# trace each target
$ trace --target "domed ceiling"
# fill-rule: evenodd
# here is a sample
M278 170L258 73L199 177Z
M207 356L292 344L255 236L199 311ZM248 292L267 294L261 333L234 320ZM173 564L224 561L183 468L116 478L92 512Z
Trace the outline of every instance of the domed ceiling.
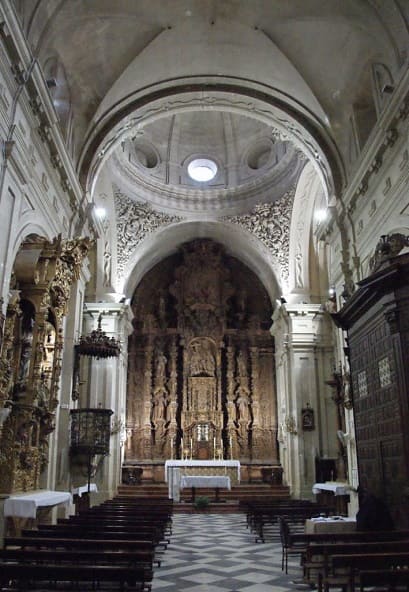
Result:
M153 204L175 210L212 212L237 211L244 206L249 207L256 201L272 202L294 186L305 161L302 153L290 142L282 138L277 130L255 119L237 114L216 110L212 111L189 111L159 119L138 130L137 135L127 138L111 157L110 168L117 185L129 195L145 199Z

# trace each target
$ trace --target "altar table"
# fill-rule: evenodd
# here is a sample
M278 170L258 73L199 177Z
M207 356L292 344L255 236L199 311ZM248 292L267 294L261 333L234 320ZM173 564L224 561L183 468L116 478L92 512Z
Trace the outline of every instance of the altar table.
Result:
M180 501L180 484L182 476L204 476L219 477L217 476L229 477L232 484L240 483L240 461L236 460L169 460L165 462L165 479L168 484L168 496L175 501Z
M352 489L350 485L346 483L342 482L336 482L332 481L332 482L319 483L315 483L312 488L312 493L317 494L323 491L327 491L331 492L336 496L349 495Z
M42 490L19 494L15 494L6 499L4 505L4 516L9 516L23 518L36 518L37 511L37 507L52 506L63 504L68 508L72 503L72 496L70 492Z
M180 482L180 489L191 487L192 489L192 502L196 501L195 500L195 496L196 488L215 488L215 500L213 501L220 502L219 491L220 488L224 488L230 490L231 486L230 477L226 476L182 476Z
M318 518L307 519L305 525L305 531L307 534L320 533L330 533L351 532L356 531L356 518L350 517L320 517Z
M84 485L72 489L72 495L76 495L80 498L84 493L87 494L88 492L88 485ZM89 490L91 492L98 492L97 485L94 483L90 483Z

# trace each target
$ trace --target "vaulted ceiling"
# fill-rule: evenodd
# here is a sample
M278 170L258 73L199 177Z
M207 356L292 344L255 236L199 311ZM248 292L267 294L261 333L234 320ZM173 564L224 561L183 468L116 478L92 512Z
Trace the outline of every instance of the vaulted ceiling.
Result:
M17 0L13 1L35 57L40 62L83 187L93 195L98 187L102 193L102 176L115 190L138 202L149 203L155 210L191 219L244 215L258 204L272 204L294 189L307 162L314 168L327 199L342 191L357 161L351 145L351 128L359 119L361 150L388 94L374 104L374 85L393 84L407 58L409 11L407 0L140 0ZM210 181L198 181L189 176L189 165L197 159L208 168L216 170Z

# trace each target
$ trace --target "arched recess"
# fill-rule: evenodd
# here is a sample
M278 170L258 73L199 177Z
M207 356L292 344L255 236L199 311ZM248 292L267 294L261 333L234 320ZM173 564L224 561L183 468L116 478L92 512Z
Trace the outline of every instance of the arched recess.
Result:
M313 164L328 195L332 196L342 185L344 176L341 160L333 140L326 127L294 106L288 98L279 100L269 88L255 88L247 81L239 81L227 78L222 84L217 79L199 78L194 81L177 81L172 88L149 90L121 111L115 111L100 129L94 129L83 151L80 168L80 178L87 190L92 194L103 165L124 140L142 132L144 125L163 117L167 117L171 114L186 111L217 109L255 118L275 129L282 137L292 142ZM167 191L175 189L167 186Z
M304 168L299 179L295 196L291 224L289 270L289 290L286 296L288 301L302 300L309 302L314 285L313 268L316 267L315 253L311 244L314 210L317 203L324 201L326 208L327 202L324 189L312 165L308 163Z
M277 444L277 410L274 371L274 342L269 331L273 306L266 290L256 275L218 242L207 237L185 241L171 254L166 255L146 272L137 285L131 301L134 331L130 337L128 349L127 439L126 460L131 464L142 462L149 471L159 470L166 459L188 457L196 459L233 458L242 462L242 480L250 479L250 470L271 467L278 463Z
M146 273L157 263L165 257L174 252L184 243L195 238L209 238L223 245L228 253L240 260L254 272L265 288L272 302L282 294L277 266L271 254L261 242L247 231L227 222L211 221L188 221L167 226L150 235L138 245L133 257L129 262L125 271L124 283L117 288L128 298L132 297L137 285Z
M69 150L72 144L70 136L72 131L71 127L72 119L72 106L71 93L65 70L63 65L57 56L51 56L44 61L43 69L46 82L52 101L60 122L61 128L65 137Z

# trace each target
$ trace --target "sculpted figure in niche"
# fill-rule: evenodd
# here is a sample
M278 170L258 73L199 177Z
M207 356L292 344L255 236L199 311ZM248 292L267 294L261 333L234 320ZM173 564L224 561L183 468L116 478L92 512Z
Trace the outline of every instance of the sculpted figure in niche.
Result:
M238 355L237 358L237 366L238 376L247 376L247 362L245 353L241 350Z
M112 258L110 250L108 241L106 241L105 244L103 258L104 262L103 263L104 278L103 279L103 286L110 286L111 280L111 260Z
M165 419L166 397L166 391L163 389L158 389L154 394L152 414L152 423L156 426Z
M190 347L191 352L190 359L190 376L214 376L215 372L215 360L208 341L204 340L202 341L197 341L192 343Z
M24 321L23 333L21 343L21 353L19 369L19 381L23 381L27 378L29 371L30 363L32 352L33 336L33 332L34 320L27 317Z
M157 384L163 385L165 381L166 377L166 369L167 359L165 355L161 352L157 355L156 360L156 378Z
M163 291L161 291L159 296L158 311L158 316L161 328L162 327L166 327L166 302L165 295Z
M249 399L248 395L247 390L242 387L239 387L238 396L236 401L238 412L238 416L239 422L247 425L250 423L251 419L249 405Z

